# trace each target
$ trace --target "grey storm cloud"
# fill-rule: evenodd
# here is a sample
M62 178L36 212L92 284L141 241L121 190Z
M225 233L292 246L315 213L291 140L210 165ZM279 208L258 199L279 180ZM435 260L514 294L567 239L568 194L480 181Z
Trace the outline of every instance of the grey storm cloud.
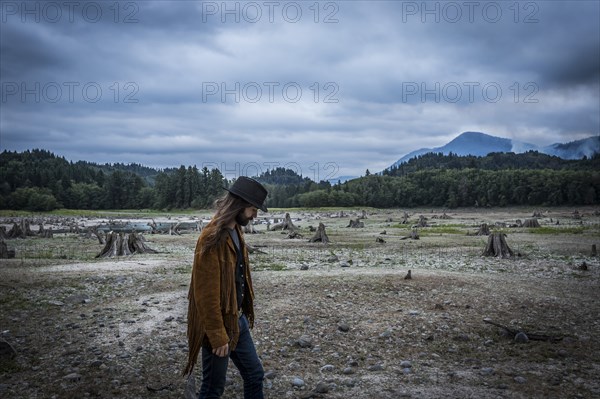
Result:
M324 166L335 164L340 175L356 175L384 168L415 148L441 146L463 131L474 130L542 145L579 139L600 133L600 4L596 1L465 2L411 1L294 2L128 1L29 2L3 1L0 8L0 150L44 148L71 159L101 162L135 162L158 167L207 164L241 172L253 166L300 165L306 175L328 176Z

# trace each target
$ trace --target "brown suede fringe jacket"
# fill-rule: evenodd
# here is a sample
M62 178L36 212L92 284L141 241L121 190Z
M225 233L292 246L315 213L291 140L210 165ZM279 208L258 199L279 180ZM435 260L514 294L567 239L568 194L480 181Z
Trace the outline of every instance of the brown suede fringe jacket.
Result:
M235 281L235 272L237 257L233 241L228 232L224 230L218 243L200 257L200 251L205 237L201 234L197 242L188 297L189 301L188 310L188 326L187 333L189 350L188 361L183 374L188 375L193 371L201 347L217 348L229 344L230 350L235 350L239 336L238 309ZM236 225L237 230L246 266L245 271L247 281L242 310L248 319L251 329L254 323L254 316L253 303L254 298L247 250L241 229Z

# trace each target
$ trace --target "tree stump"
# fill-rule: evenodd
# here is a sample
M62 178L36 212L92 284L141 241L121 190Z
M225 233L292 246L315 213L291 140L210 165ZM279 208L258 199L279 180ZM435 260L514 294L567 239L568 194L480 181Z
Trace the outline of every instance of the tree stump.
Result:
M542 216L542 215L541 211L537 210L538 211L534 211L532 215L533 218L541 218Z
M364 223L359 220L360 219L353 220L351 219L346 227L349 228L364 228Z
M291 217L289 213L286 213L284 220L282 222L274 224L275 225L270 226L270 230L272 231L283 230L288 230L293 231L297 229L297 228L293 223Z
M408 221L409 215L406 211L403 213L403 217L401 223L402 224L408 224Z
M507 243L505 238L507 234L496 232L489 235L487 244L482 255L485 256L491 256L503 258L508 258L514 256L514 252L510 248Z
M15 256L15 250L9 250L4 240L0 240L0 259L7 259L14 258Z
M140 236L135 233L128 233L130 234L111 232L106 235L106 243L103 249L95 258L100 258L132 255L142 253L156 253L158 252L146 246Z
M597 255L597 249L596 244L592 244L591 251L591 257L596 257Z
M43 233L40 235L44 238L53 238L53 231L52 227L47 228L49 229L43 230Z
M27 237L21 226L17 223L15 222L12 227L7 234L7 238L12 239L21 238L25 238Z
M99 232L97 228L94 231L94 233L96 236L99 242L99 244L104 245L106 244L106 241L105 236L101 233L103 232Z
M376 240L376 242L383 244L387 242L382 238L380 237L377 237Z
M490 231L488 226L487 223L482 223L484 224L481 224L479 229L476 235L479 236L485 235L488 236L490 235Z
M417 228L413 228L411 232L410 238L416 240L418 240L420 238L419 235L418 230Z
M169 225L169 228L168 235L181 235L178 229L179 227L179 223L174 224L176 225Z
M533 218L531 219L526 219L523 223L523 227L530 228L539 228L541 227L537 219Z
M428 227L427 220L427 218L422 215L420 215L419 220L417 224L418 227Z
M319 223L318 229L317 230L314 236L310 239L309 238L309 242L316 242L329 243L329 239L325 231L325 226L323 223Z
M0 240L4 240L9 238L5 228L4 226L0 226Z

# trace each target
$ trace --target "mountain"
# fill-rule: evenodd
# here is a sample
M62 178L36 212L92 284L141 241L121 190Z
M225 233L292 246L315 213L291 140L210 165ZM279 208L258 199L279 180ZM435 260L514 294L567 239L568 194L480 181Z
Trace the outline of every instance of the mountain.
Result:
M590 157L596 153L600 153L600 136L593 136L585 139L563 144L557 143L543 147L528 143L494 136L479 132L464 132L448 143L443 146L434 148L422 148L409 153L398 160L392 166L397 166L419 155L430 153L442 153L446 155L451 152L457 155L467 155L484 156L492 152L511 152L520 153L532 150L540 152L545 154L558 156L564 159L580 159L585 156Z
M594 136L584 139L570 142L564 144L556 143L546 147L539 151L550 155L554 155L564 159L581 159L585 156L589 158L595 154L600 153L600 136Z

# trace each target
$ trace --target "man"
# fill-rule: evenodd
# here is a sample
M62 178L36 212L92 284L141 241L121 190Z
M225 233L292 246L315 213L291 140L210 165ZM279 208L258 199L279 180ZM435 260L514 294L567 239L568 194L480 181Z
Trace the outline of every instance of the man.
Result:
M237 179L225 196L216 201L216 211L210 223L203 229L196 246L189 293L188 326L189 355L184 374L191 374L200 352L202 350L202 382L199 398L219 398L224 392L229 357L239 370L244 382L244 399L263 399L263 382L264 372L249 331L253 327L254 319L253 301L254 296L247 251L240 226L246 226L257 214L257 209L267 212L264 202L268 191L255 180L242 176Z

